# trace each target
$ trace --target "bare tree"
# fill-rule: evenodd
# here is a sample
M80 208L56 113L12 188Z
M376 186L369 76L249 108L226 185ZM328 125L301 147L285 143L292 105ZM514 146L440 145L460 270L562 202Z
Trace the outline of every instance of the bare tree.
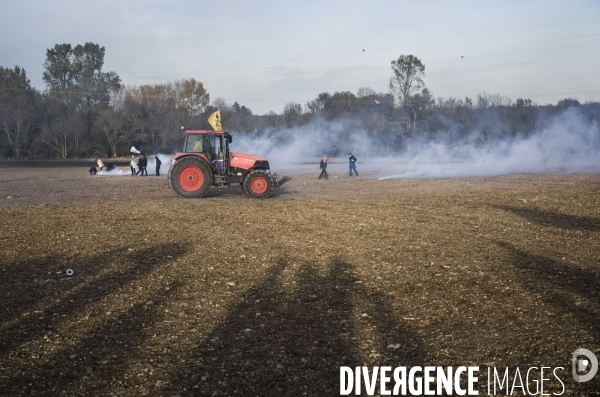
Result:
M376 92L372 89L369 87L360 87L357 92L356 96L359 98L367 97L372 95L376 95Z
M424 88L421 92L411 96L408 98L404 105L404 109L407 113L408 117L408 127L409 131L415 131L418 125L425 120L434 102L434 100L428 89Z
M34 142L34 134L36 130L36 124L37 116L36 111L39 100L39 95L36 90L32 87L24 69L16 65L13 69L5 68L0 66L0 130L3 130L10 148L14 157L18 159L24 157L27 152Z
M425 66L420 59L412 55L401 55L398 59L391 62L392 74L389 85L390 91L399 101L403 105L405 104L413 93L421 91L425 86L423 79L425 75Z
M23 158L34 142L33 138L35 130L35 114L29 106L23 105L21 106L0 106L0 117L1 123L0 127L4 132L10 147L16 159Z
M227 102L226 99L219 97L213 101L212 105L214 108L221 109L221 111L224 111L229 109L230 107Z
M292 102L288 102L284 107L283 114L286 125L288 128L294 125L301 116L303 112L301 104Z
M45 126L43 130L43 141L54 150L62 159L67 159L74 146L73 136L75 135L77 128L81 128L75 114L68 114L53 120L50 124Z
M509 97L500 95L499 93L489 93L483 92L477 95L477 107L484 109L497 107L502 106L512 106L512 101Z
M122 139L123 135L123 125L121 115L112 108L107 108L102 113L100 117L100 127L105 136L108 143L113 157L118 157L118 146Z

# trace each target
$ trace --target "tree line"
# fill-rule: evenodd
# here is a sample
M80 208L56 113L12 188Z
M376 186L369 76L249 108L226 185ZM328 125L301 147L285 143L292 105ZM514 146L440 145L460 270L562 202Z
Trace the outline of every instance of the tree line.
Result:
M491 144L495 141L534 133L552 116L570 107L578 107L589 120L600 121L600 102L582 104L574 99L563 99L555 105L540 106L527 98L510 99L497 93L480 93L474 98L435 98L425 84L425 66L420 59L412 55L403 55L392 61L388 93L378 93L367 87L361 87L357 91L323 92L303 105L295 102L286 103L281 113L271 112L258 116L247 107L236 102L232 104L221 98L211 99L203 83L193 78L140 86L125 86L116 72L103 72L105 48L89 42L83 45L57 44L46 52L43 77L47 89L39 91L32 87L24 69L18 66L11 68L0 66L0 158L28 159L102 157L106 158L127 155L131 146L141 147L144 152L172 152L180 148L182 141L181 126L210 130L207 117L220 108L223 124L228 131L259 136L274 130L295 134L301 128L324 123L341 122L350 132L359 131L380 140L385 147L401 149L404 142L412 138L458 140L473 133L480 144Z

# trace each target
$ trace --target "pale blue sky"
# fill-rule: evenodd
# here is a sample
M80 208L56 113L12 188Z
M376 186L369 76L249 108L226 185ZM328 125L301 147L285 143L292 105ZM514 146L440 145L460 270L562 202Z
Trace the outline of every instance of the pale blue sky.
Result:
M573 97L585 101L600 101L600 0L543 1L334 1L176 1L78 0L29 1L0 0L0 66L25 68L34 86L43 89L42 73L46 50L58 43L83 44L90 41L106 47L104 71L117 71L125 84L141 85L192 77L204 83L213 99L219 97L248 106L258 115L272 110L280 113L287 102L307 103L323 91L357 91L359 87L370 87L378 92L387 92L391 61L404 53L420 57L426 67L426 84L436 97L474 97L480 92L497 92L512 98L529 97L539 104L554 103L560 98Z

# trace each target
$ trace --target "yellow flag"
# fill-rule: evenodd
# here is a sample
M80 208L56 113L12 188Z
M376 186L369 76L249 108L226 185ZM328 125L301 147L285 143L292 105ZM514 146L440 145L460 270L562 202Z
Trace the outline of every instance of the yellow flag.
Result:
M215 131L220 131L222 130L221 119L220 109L219 109L211 115L208 119L208 121Z

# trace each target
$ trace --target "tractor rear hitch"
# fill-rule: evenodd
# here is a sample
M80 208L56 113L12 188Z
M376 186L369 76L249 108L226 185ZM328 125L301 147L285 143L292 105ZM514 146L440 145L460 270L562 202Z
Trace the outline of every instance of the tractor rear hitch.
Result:
M279 187L281 186L288 181L290 181L292 178L288 176L283 176L278 182L277 179L277 175L276 173L272 175L275 187Z

